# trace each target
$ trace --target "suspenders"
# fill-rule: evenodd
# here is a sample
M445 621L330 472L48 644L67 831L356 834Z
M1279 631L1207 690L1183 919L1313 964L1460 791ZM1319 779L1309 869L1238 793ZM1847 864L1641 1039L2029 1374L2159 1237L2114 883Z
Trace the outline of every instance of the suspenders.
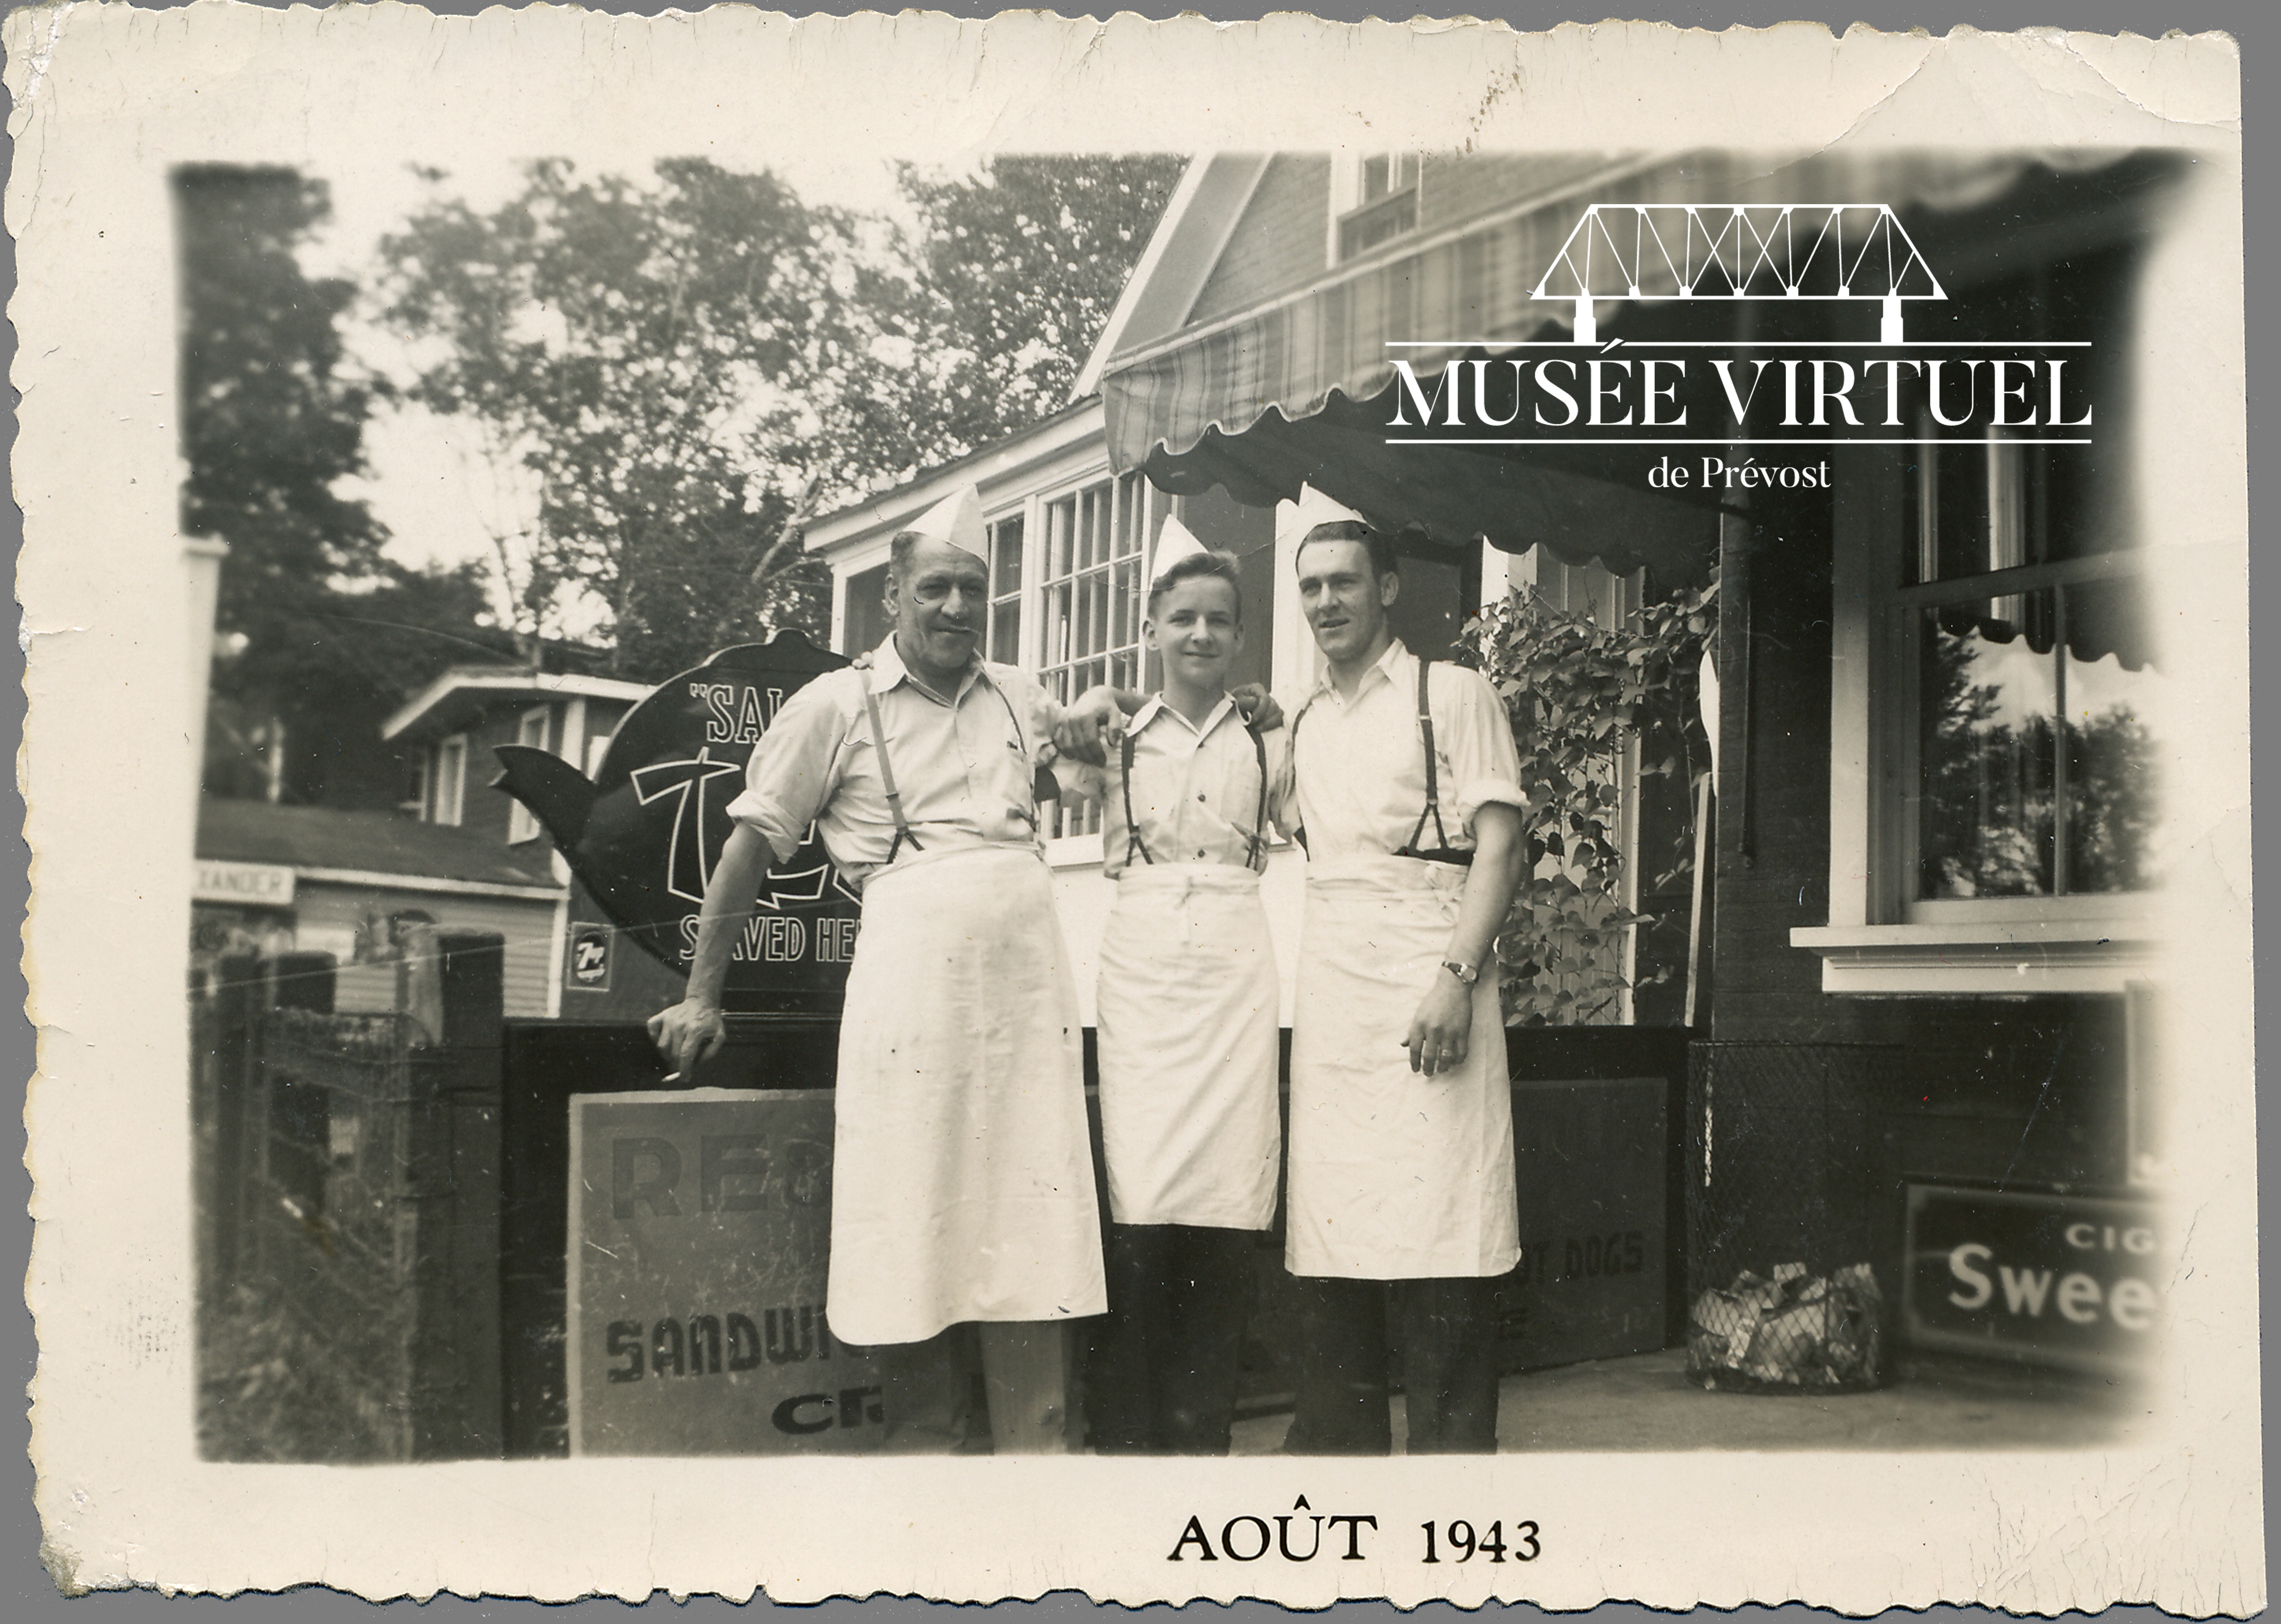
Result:
M868 666L862 672L862 695L867 718L878 762L884 792L894 827L894 836L885 863L891 866L907 840L916 851L924 849L915 834L909 828L895 782Z
M1438 805L1438 767L1433 721L1430 712L1428 684L1430 660L1420 656L1418 661L1417 714L1424 751L1427 785L1425 804L1409 839L1393 855L1470 867L1474 853L1450 847ZM1291 721L1289 744L1295 762L1296 731L1312 701L1312 695ZM1418 844L1429 816L1434 824L1438 846L1422 849Z
M1121 737L1121 787L1129 840L1125 862L1129 866L1136 851L1145 862L1153 866L1156 861L1140 835L1131 797L1131 781L1135 758L1135 733L1129 730ZM1264 739L1257 727L1247 719L1243 725L1253 744L1259 774L1260 786L1254 830L1247 843L1247 866L1258 866L1264 852L1264 825L1268 791L1267 766Z
M882 785L896 833L883 867L893 863L907 842L915 852L925 849L907 820L894 777L868 663L860 665L864 708L878 762ZM998 694L1013 724L1017 743L1024 740L1020 722L1004 692L994 683L993 691ZM1038 785L1032 777L1032 804L1028 816L1034 831L1037 822L1036 803Z
M1438 805L1437 754L1428 697L1428 669L1432 661L1422 657L1418 662L1418 715L1424 750L1427 781L1427 800L1409 840L1394 855L1468 867L1473 861L1473 852L1450 847ZM1433 848L1423 848L1418 844L1429 815L1434 824L1438 844Z

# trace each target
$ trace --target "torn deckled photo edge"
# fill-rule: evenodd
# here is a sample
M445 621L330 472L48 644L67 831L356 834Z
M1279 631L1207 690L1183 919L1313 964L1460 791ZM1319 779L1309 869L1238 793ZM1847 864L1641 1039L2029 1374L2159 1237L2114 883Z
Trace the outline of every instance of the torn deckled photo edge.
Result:
M412 1594L1031 1597L1691 1603L2255 1612L2264 1605L2254 1216L2238 54L2223 35L1948 35L1181 20L298 11L21 11L8 17L28 801L37 1501L59 1587Z

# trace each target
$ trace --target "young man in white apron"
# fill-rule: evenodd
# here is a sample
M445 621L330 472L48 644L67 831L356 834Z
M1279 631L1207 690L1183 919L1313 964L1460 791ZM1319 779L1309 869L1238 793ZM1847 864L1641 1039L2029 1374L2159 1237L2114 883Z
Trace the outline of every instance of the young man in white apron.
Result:
M1327 664L1320 683L1288 712L1297 815L1308 851L1307 893L1294 1018L1287 1263L1300 1288L1299 1389L1288 1452L1388 1453L1388 1320L1399 1351L1411 1452L1494 1452L1498 1379L1491 1289L1519 1257L1511 1097L1493 946L1519 879L1523 842L1518 755L1506 712L1485 677L1444 661L1422 665L1392 634L1387 616L1401 585L1389 538L1341 506L1309 490L1278 512L1281 534L1296 535L1300 606Z
M746 790L729 808L738 823L707 886L685 1001L652 1018L652 1035L686 1077L724 1040L719 999L731 947L769 862L793 853L813 821L839 871L862 890L862 927L847 983L839 1053L827 1319L842 1342L905 1347L887 1394L890 1427L916 1419L947 1430L964 1362L936 1339L948 1328L976 1322L999 1452L1060 1452L1070 1447L1065 1322L1105 1310L1101 1234L1083 1095L1080 1024L1042 853L1034 775L1064 714L1023 673L978 658L988 595L978 496L969 485L894 538L886 589L896 630L865 661L812 680L785 704L750 756Z
M1280 985L1259 886L1271 824L1282 821L1283 730L1251 727L1226 685L1243 635L1240 574L1232 555L1207 552L1174 520L1160 534L1142 638L1163 663L1163 691L1133 715L1106 770L1085 769L1072 786L1102 800L1104 873L1118 889L1101 943L1097 998L1100 1103L1111 1219L1107 1251L1110 1315L1095 1324L1086 1384L1094 1448L1103 1453L1226 1454L1257 1240L1273 1223L1280 1147L1278 1098Z

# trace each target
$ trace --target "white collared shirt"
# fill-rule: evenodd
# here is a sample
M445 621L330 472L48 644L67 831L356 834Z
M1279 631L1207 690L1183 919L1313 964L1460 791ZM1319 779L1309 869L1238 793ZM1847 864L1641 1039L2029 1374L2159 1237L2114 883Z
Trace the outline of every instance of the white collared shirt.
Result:
M905 818L924 851L967 845L1040 845L1033 768L1051 756L1051 734L1061 711L1030 677L1014 668L973 661L950 700L912 678L889 637L871 655L869 677ZM728 808L731 816L761 831L780 861L796 851L812 821L841 874L856 885L889 860L895 829L863 701L866 672L850 668L815 677L786 701L755 746L746 767L746 788Z
M1148 859L1133 847L1125 816L1121 751L1113 750L1108 769L1063 767L1063 780L1073 791L1102 800L1103 874L1113 879L1125 870L1127 861L1264 866L1264 846L1284 817L1286 729L1278 728L1262 737L1267 761L1265 827L1260 825L1262 787L1259 753L1233 700L1224 695L1199 727L1158 696L1151 698L1131 718L1126 731L1133 742L1132 810Z
M1327 675L1296 704L1284 703L1293 743L1294 802L1311 862L1394 854L1410 842L1427 800L1425 762L1417 703L1418 661L1397 638L1361 679L1352 700L1342 699ZM1429 672L1441 823L1452 849L1473 847L1472 823L1480 807L1494 801L1526 809L1512 723L1494 689L1480 672L1437 661ZM1443 844L1430 816L1417 840L1421 848Z

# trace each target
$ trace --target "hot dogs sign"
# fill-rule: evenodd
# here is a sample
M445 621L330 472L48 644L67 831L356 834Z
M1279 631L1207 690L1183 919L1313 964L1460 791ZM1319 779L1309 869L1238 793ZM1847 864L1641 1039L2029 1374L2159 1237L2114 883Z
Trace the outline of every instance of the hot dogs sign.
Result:
M733 646L664 683L624 716L592 780L571 763L540 749L503 745L496 752L504 769L498 785L536 815L596 903L619 930L672 970L686 973L707 882L731 830L728 807L740 791L746 759L786 699L811 678L847 661L789 630L768 643ZM837 874L812 830L798 853L771 868L734 952L723 996L727 1009L745 1012L833 1009L839 1002L857 927L857 898Z

